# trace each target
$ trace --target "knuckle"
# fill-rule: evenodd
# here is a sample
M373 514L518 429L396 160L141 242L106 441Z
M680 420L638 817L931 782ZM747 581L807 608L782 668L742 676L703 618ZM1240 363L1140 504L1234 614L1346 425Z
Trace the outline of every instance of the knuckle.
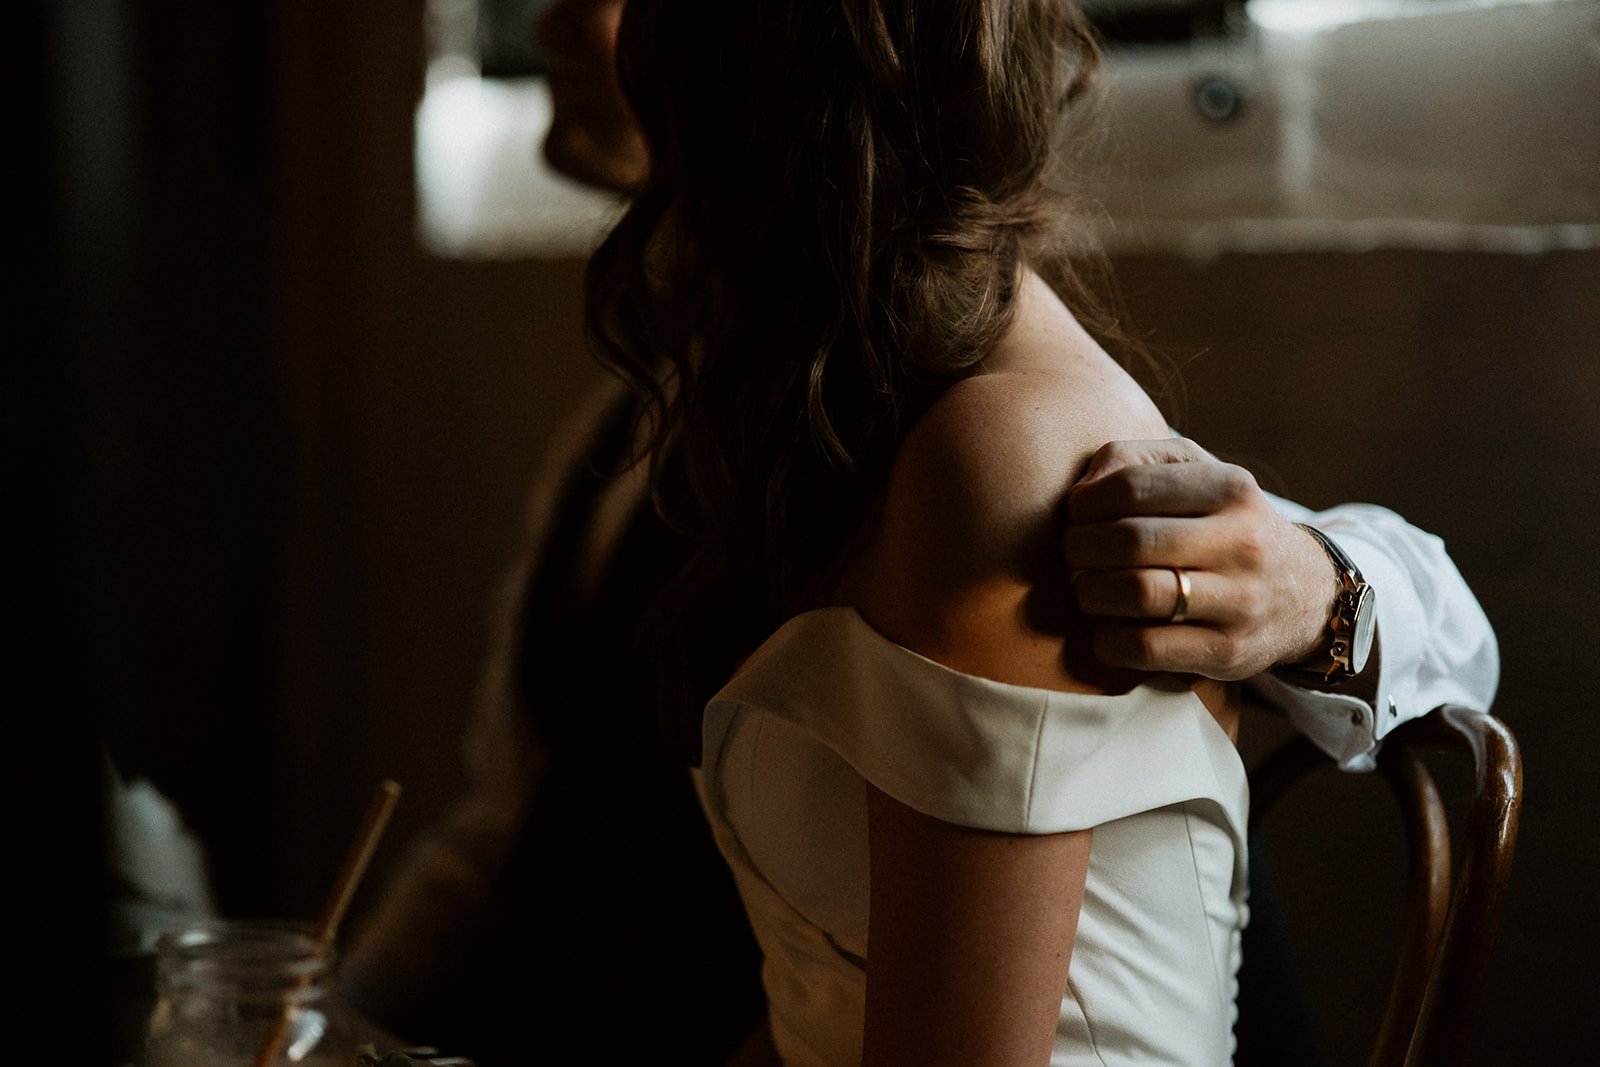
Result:
M1254 500L1259 491L1258 483L1252 474L1244 468L1234 464L1224 464L1221 473L1221 487L1225 499L1236 504L1243 504Z
M1256 619L1265 614L1269 607L1269 600L1264 583L1257 581L1245 581L1237 583L1234 601L1236 613L1247 619Z
M1268 557L1269 547L1267 540L1258 528L1250 526L1240 532L1234 543L1235 565L1242 570L1253 573L1262 570Z
M1117 505L1121 511L1127 514L1137 514L1139 510L1139 502L1144 494L1143 487L1144 480L1143 468L1138 466L1123 467L1111 476L1110 488L1114 489Z
M1128 470L1120 469L1105 475L1083 489L1081 494L1099 518L1110 521L1120 521L1119 517L1128 515L1126 479Z
M1100 540L1105 551L1125 558L1134 551L1138 535L1135 520L1125 519L1115 519L1101 527Z
M1130 441L1116 440L1102 445L1095 454L1095 458L1103 460L1120 461L1130 458L1133 454L1133 445Z
M1119 468L1105 478L1105 490L1116 507L1124 513L1135 513L1138 509L1137 505L1144 493L1143 486L1146 482L1145 469L1142 465L1128 465Z
M1128 538L1127 546L1138 560L1154 558L1160 547L1159 531L1155 524L1136 520L1125 520L1123 524Z
M1210 652L1215 667L1230 673L1237 669L1242 659L1242 645L1232 634L1225 631L1218 631L1212 641Z
M1123 491L1125 495L1124 504L1131 513L1142 514L1148 511L1152 500L1156 497L1160 489L1161 468L1148 465L1126 468Z

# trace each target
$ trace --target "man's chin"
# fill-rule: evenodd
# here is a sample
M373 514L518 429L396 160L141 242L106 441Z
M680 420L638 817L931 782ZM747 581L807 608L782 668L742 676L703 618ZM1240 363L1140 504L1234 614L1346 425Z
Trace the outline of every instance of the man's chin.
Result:
M648 170L642 150L631 138L598 138L588 129L558 123L553 125L543 144L542 152L545 160L558 173L582 183L624 195L633 194L642 184Z

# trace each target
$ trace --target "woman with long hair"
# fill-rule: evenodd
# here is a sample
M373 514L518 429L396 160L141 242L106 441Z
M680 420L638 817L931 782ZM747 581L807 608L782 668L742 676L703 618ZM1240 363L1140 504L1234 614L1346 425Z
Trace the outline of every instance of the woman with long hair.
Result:
M761 944L773 1042L786 1064L1220 1063L1228 1060L1243 902L1243 770L1232 743L1239 713L1229 686L1108 671L1095 663L1058 548L1066 493L1104 442L1164 436L1167 420L1091 334L1093 306L1060 246L1068 111L1095 71L1096 49L1077 11L1060 0L629 0L619 40L619 73L649 150L650 174L590 265L587 321L605 359L645 397L638 432L658 510L679 535L683 561L644 625L666 712L684 739L705 808Z

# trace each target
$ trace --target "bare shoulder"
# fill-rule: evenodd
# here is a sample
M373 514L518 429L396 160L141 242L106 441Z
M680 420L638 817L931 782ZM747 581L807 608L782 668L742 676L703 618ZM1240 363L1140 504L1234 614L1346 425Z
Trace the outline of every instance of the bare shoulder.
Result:
M1167 432L1164 421L1145 395L1113 365L1100 377L1079 366L1066 369L1027 367L985 373L963 380L944 393L911 432L896 459L890 490L891 504L935 504L937 514L945 521L986 525L996 520L1025 516L1053 504L1082 471L1095 450L1109 440L1158 438Z
M1110 440L1159 438L1168 432L1164 419L1143 390L1088 336L1060 303L1035 279L1037 288L1019 309L1015 324L980 371L956 383L939 398L909 434L895 462L886 500L886 516L902 515L915 520L907 525L884 524L886 533L907 538L894 546L898 552L938 552L940 569L999 568L1018 564L1018 553L1038 527L1045 526L1095 451Z
M957 383L938 400L909 435L897 460L895 493L915 494L928 487L918 475L933 474L939 483L953 477L970 491L971 502L980 508L1027 509L1066 489L1098 447L1111 440L1158 438L1168 433L1164 419L1146 394L1084 330L1044 283L1031 274L1025 282L1013 326L977 373Z
M1021 684L1065 685L1061 663L1068 627L1048 607L1068 602L1066 575L1058 547L1064 496L1099 447L1108 441L1165 435L1165 422L1141 389L1070 320L1046 314L1022 318L985 369L948 389L913 428L896 459L878 523L858 577L862 612L892 639L959 669Z

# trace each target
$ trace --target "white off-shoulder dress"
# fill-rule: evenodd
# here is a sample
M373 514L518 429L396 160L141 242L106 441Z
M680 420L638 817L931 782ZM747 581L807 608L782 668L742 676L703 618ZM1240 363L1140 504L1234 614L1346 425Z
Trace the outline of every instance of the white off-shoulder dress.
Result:
M1236 748L1197 697L1175 678L1159 677L1121 696L1087 696L1006 684L959 673L887 640L851 608L825 608L796 616L763 644L707 706L703 721L703 761L694 778L718 844L731 867L764 955L763 971L775 1044L790 1067L856 1065L860 1062L866 983L869 868L865 780L917 811L966 827L1038 835L1095 827L1083 905L1050 1064L1218 1065L1231 1062L1239 939L1246 916L1245 823L1248 785Z

